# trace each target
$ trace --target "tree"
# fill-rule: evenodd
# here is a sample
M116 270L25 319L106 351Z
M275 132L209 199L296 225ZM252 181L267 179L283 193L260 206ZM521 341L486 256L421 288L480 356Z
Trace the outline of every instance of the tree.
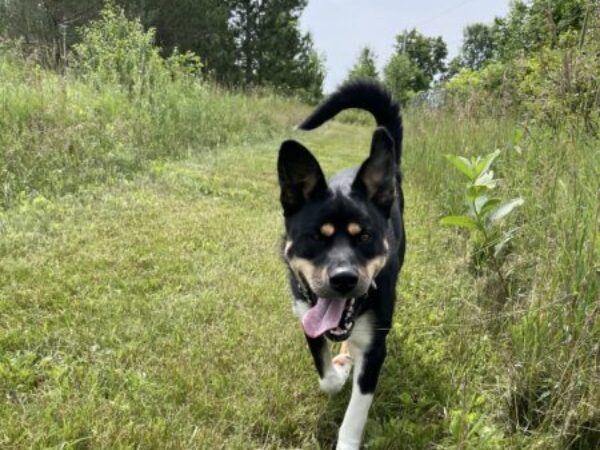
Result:
M384 83L388 89L392 92L395 98L403 104L406 104L418 91L422 90L424 85L428 84L428 78L410 57L405 54L394 54L384 68Z
M451 79L460 72L463 67L462 59L460 56L456 56L448 63L447 70L443 77L443 80L449 80Z
M489 60L494 56L494 37L492 27L482 23L475 23L466 27L463 31L463 43L461 49L461 65L475 70L479 69Z
M396 37L396 52L390 59L384 69L384 82L388 87L401 102L405 103L416 93L428 89L437 75L442 75L447 71L444 61L447 55L447 46L441 37L426 37L414 29L410 31L405 31Z
M502 61L508 61L514 58L518 53L538 50L544 47L552 47L556 46L561 35L570 31L578 31L582 29L587 9L594 3L585 0L535 0L527 2L519 0L512 3L508 15L504 18L496 18L491 28L495 47L495 56Z
M86 23L97 16L103 4L103 0L91 0L83 2L76 0L0 0L0 32L9 39L21 39L26 51L37 54L39 61L53 67L57 67L64 64L67 56L68 50L79 38L78 27Z
M299 18L306 4L307 0L119 0L131 16L140 17L146 26L156 28L157 43L163 48L163 54L169 54L176 48L181 51L192 51L200 56L205 70L221 83L229 85L256 86L271 86L284 93L300 93L305 97L309 91L312 98L320 92L324 76L323 63L314 51L311 35L302 33L299 28Z
M308 1L305 0L230 0L231 10L230 26L233 33L236 51L236 65L240 74L241 83L245 86L271 86L285 93L304 92L308 89L313 92L320 91L323 78L323 65L314 50L311 36L300 31L299 18Z
M200 56L203 70L225 85L270 86L285 94L299 94L311 101L320 98L324 74L322 58L315 52L311 35L300 30L299 18L308 0L108 0L111 4L123 8L128 18L139 18L145 29L152 27L156 30L156 42L161 48L162 56L168 56L177 49L181 52L192 51ZM39 53L44 53L51 64L56 65L64 61L69 48L80 40L79 27L98 17L105 0L0 0L0 31L4 37L23 39L27 46Z
M306 46L303 52L298 55L298 66L301 70L298 71L294 91L301 99L310 103L316 103L322 99L323 95L323 84L325 77L325 71L324 58L314 50L311 36L308 33L305 37L306 41Z
M448 53L446 44L443 40L441 36L435 37L427 37L420 33L415 29L404 32L396 36L396 53L401 54L406 54L411 61L428 77L429 82L423 89L427 88L437 75L441 75L446 71L445 60Z
M176 48L181 52L191 51L200 56L205 72L219 81L226 84L232 84L236 82L234 37L229 27L230 9L227 1L217 0L120 0L119 4L125 9L129 17L139 17L146 28L152 27L156 29L156 42L161 48L163 55L170 55Z
M357 61L351 69L347 77L348 80L359 78L364 78L379 79L379 74L378 74L375 61L376 57L374 51L366 45L360 52Z

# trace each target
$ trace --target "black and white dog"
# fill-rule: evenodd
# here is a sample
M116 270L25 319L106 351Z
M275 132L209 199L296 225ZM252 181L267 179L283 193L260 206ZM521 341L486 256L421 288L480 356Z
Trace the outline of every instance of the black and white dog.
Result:
M337 174L327 182L318 162L308 149L293 140L282 142L278 159L278 172L285 223L283 256L289 268L294 311L302 323L308 344L319 376L321 389L329 394L341 390L354 364L352 395L339 432L337 450L358 449L380 371L386 355L386 337L391 327L397 278L404 259L405 243L400 167L402 128L399 106L388 92L378 83L362 80L347 83L327 99L300 125L300 129L309 130L316 128L344 109L355 108L366 110L374 116L378 126L373 135L369 157L359 167L347 169ZM332 359L327 340L343 342L340 354Z

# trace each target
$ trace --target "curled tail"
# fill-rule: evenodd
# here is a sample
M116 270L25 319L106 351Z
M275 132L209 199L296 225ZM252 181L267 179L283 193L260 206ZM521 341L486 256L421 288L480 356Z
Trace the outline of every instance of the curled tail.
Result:
M367 79L361 79L347 82L320 104L311 115L300 124L299 128L305 130L313 130L332 118L345 109L356 108L366 110L374 116L378 126L385 127L394 140L396 163L400 163L402 139L402 124L399 106L389 91L378 82Z

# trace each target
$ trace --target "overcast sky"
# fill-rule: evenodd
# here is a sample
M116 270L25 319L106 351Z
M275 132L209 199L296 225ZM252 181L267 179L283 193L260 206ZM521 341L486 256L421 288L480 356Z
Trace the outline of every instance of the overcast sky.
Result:
M464 26L476 22L491 22L495 16L503 16L508 12L509 0L310 0L302 16L302 27L312 33L317 50L326 56L327 76L325 82L325 91L329 92L342 81L355 61L361 48L366 44L375 50L378 57L378 65L380 70L393 51L395 36L404 30L415 27L426 36L442 36L448 46L450 58L457 54L462 41L462 31Z

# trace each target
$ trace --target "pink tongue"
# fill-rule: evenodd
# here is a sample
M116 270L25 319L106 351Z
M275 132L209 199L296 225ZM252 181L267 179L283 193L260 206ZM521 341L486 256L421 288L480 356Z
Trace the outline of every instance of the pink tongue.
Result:
M328 299L318 298L317 304L310 309L303 317L303 326L306 334L312 338L316 338L329 330L337 327L341 319L346 301L339 299Z

